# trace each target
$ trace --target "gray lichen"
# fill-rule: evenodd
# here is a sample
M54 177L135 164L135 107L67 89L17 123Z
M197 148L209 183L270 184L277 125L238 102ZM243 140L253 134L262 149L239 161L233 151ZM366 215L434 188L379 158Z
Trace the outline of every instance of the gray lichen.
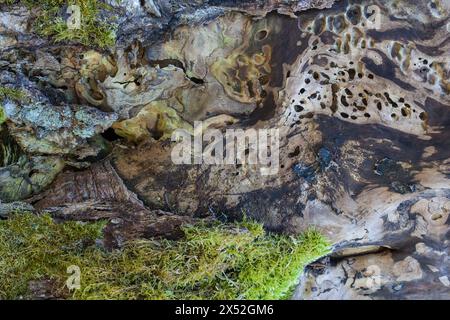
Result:
M75 151L79 147L88 141L85 139L91 138L109 128L117 119L117 115L113 113L106 113L92 107L67 105L56 106L45 102L37 102L32 104L22 105L16 103L12 101L7 101L4 105L5 113L11 123L11 134L26 152L33 154L69 154Z

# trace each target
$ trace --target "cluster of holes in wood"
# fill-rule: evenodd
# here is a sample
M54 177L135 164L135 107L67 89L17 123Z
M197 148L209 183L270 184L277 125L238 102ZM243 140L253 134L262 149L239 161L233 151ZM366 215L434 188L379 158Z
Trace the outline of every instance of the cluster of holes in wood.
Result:
M319 102L321 108L325 109L329 108L333 114L338 112L339 106L343 106L344 111L338 113L341 118L346 119L356 120L362 117L368 120L372 116L368 109L369 104L375 104L378 111L382 112L387 108L391 108L391 112L390 116L393 120L397 120L401 117L409 117L418 111L402 97L394 100L387 91L374 93L366 89L361 90L357 88L357 84L349 87L356 88L352 90L348 87L340 89L339 84L330 82L330 77L327 73L332 69L336 70L333 75L338 78L340 83L348 83L357 80L362 80L366 77L370 80L375 79L372 73L357 72L353 66L355 62L350 62L346 69L339 69L336 63L330 62L323 72L310 69L307 76L304 81L304 85L298 92L298 100L294 99L291 101L294 111L299 114L298 119L293 125L301 123L301 119L306 119L314 117L314 113L307 109L307 102L315 100ZM331 105L324 102L328 95L319 91L311 92L306 89L313 81L322 85L331 85L333 97ZM426 112L420 112L418 116L422 121L426 121L428 117ZM352 92L356 90L360 92Z
M333 103L328 103L321 101L323 93L317 91L312 93L305 89L313 80L322 85L331 84L330 78L326 73L332 68L337 69L335 76L340 76L339 82L343 83L355 81L367 77L369 81L375 79L372 73L357 72L352 61L347 68L339 69L335 63L331 62L329 66L325 68L325 72L309 70L309 75L304 82L304 87L299 90L299 101L292 100L293 110L298 114L297 121L292 126L300 123L302 119L313 118L314 114L307 106L307 100L318 100L322 109L330 108L333 114L337 113L341 118L351 120L370 119L373 115L368 107L374 105L379 112L387 112L392 120L411 117L414 113L418 113L417 117L425 123L429 118L426 112L418 112L413 106L413 102L407 102L404 97L393 97L386 91L374 93L367 89L361 90L354 85L343 88L337 84L332 84ZM360 39L363 33L357 26L366 27L364 20L373 18L374 11L368 6L349 5L344 14L340 14L328 16L320 14L315 18L310 26L304 30L317 36L328 30L338 35L348 28ZM435 63L426 58L419 58L419 63L413 63L419 73L427 77L428 82L433 82L434 77L429 75ZM261 41L267 38L269 34L268 30L262 29L255 34L255 40ZM357 45L350 34L346 34L346 42L336 43L338 47L346 45ZM267 85L270 76L264 75L259 80L261 86ZM317 50L320 41L316 39L311 46L311 50ZM349 50L338 50L332 48L327 51L347 54ZM363 40L360 44L362 49L366 48L367 41ZM261 90L261 98L266 98L266 91ZM287 71L286 77L290 78L290 71ZM323 101L327 98L325 93Z

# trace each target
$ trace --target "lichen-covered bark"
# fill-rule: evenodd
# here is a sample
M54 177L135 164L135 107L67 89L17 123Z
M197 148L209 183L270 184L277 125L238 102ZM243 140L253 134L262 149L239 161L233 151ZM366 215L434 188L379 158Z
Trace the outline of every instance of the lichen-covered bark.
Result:
M449 6L447 1L395 1L381 0L299 1L126 1L113 5L107 15L118 14L117 45L109 50L86 48L69 43L54 44L33 35L26 22L34 14L19 6L5 7L0 16L0 85L26 91L31 104L5 99L6 122L2 127L20 148L21 159L0 168L0 200L8 202L25 200L39 210L50 210L56 218L86 220L88 215L109 220L107 244L114 248L130 237L149 237L164 234L159 229L206 217L231 220L244 214L263 222L268 230L297 234L313 224L333 241L333 255L308 267L294 298L317 299L450 298L449 276L450 152L449 145L450 75ZM170 135L175 128L191 129L195 120L203 120L213 128L280 128L280 170L276 176L262 176L255 166L174 165L171 159ZM167 228L167 236L173 237L177 229Z

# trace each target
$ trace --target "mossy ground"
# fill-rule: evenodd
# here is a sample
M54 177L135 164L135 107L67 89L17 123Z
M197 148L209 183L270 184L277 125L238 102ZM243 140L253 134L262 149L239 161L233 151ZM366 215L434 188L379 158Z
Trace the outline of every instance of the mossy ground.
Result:
M55 223L48 215L37 216L30 213L14 214L8 220L0 221L0 298L12 299L27 295L29 280L50 279L56 282L62 292L68 275L67 266L76 265L81 268L81 289L72 291L68 298L81 299L281 299L289 297L300 273L306 264L328 253L329 244L316 230L310 230L297 237L266 234L260 224L248 221L231 224L200 224L184 228L185 238L179 241L159 240L132 241L119 251L107 252L95 245L95 240L101 237L102 223L83 224L78 222Z
M0 4L4 3L8 5L18 2L22 3L35 10L39 10L39 14L34 24L34 29L36 33L42 36L49 36L54 42L69 42L80 43L86 46L104 48L113 46L115 42L114 21L110 18L102 17L101 12L102 10L106 11L110 10L110 6L99 0L0 0ZM75 5L79 6L81 15L81 25L79 29L70 29L65 18L66 8L71 5Z

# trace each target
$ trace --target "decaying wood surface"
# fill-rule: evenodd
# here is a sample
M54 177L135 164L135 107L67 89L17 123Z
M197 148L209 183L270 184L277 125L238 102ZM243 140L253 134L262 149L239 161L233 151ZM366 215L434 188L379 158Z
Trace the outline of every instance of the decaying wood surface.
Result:
M39 187L21 189L19 200L26 201L37 209L50 211L56 219L108 220L104 242L109 247L120 247L128 238L161 236L177 239L181 225L201 218L234 219L245 214L262 222L269 231L297 233L312 225L318 227L334 243L332 255L310 266L300 282L295 299L363 299L450 298L450 219L450 29L448 1L342 0L331 6L331 1L292 1L291 6L279 1L258 2L242 1L205 2L176 17L174 25L169 26L168 17L175 14L167 5L169 1L150 1L157 5L138 9L130 0L121 23L117 46L111 54L68 45L31 46L29 37L15 38L0 53L0 83L25 83L31 94L43 100L48 95L47 106L87 105L94 120L81 124L73 122L64 136L46 134L53 128L31 123L19 112L6 123L7 130L28 157L29 165L13 174L10 167L0 168L0 180L26 173L31 179L18 178L23 185L40 183L42 174L58 176ZM280 130L280 169L276 176L262 176L256 166L174 165L170 157L173 143L165 139L176 127L190 128L195 120L205 120L219 128L276 128ZM85 139L70 132L92 127L107 132ZM33 155L52 160L48 166L37 166ZM29 139L39 133L44 143L38 145ZM55 161L64 161L65 166L57 166ZM302 11L310 6L321 9ZM13 19L27 19L24 14ZM109 120L100 121L105 113Z

